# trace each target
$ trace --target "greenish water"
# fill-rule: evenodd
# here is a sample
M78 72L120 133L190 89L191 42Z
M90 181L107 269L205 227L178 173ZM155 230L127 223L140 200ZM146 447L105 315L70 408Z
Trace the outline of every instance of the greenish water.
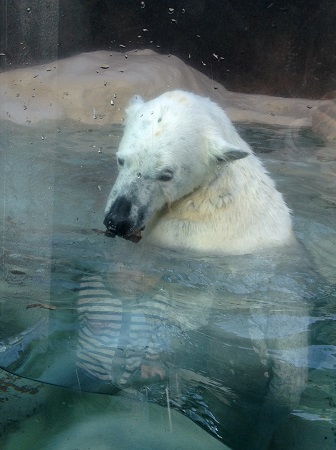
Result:
M179 448L198 448L193 440L199 431L199 448L216 448L225 444L235 449L334 449L336 444L336 380L335 273L336 255L336 147L327 146L308 130L240 125L239 130L265 163L293 212L294 227L302 248L282 253L267 252L260 255L218 258L183 254L109 238L93 230L103 230L102 220L106 199L116 175L114 156L122 131L119 127L87 128L79 125L61 123L36 130L2 122L0 139L2 182L0 188L2 242L0 318L0 367L17 376L1 373L0 446L5 449L144 448ZM113 367L109 380L98 376L97 365L93 375L79 365L82 345L93 345L102 367ZM103 290L103 312L97 310L96 291L89 287L94 300L82 307L83 280L98 276ZM102 328L107 330L113 320L119 323L121 332L102 337ZM130 339L135 319L144 326L144 331ZM104 352L99 357L98 339L105 339ZM26 307L37 304L49 305L55 308ZM89 342L85 338L87 323L90 329Z

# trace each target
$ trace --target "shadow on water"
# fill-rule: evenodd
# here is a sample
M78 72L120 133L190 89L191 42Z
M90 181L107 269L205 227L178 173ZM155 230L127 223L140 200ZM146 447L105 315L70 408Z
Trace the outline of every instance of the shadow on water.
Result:
M307 130L296 131L280 128L241 126L239 131L261 156L293 211L295 229L300 243L297 248L275 253L221 258L182 254L110 238L93 230L101 230L105 201L116 174L113 154L118 144L121 128L90 128L62 124L39 131L2 124L1 146L4 171L1 197L4 214L0 217L4 250L1 268L0 367L15 375L2 374L9 405L18 399L7 392L15 388L25 413L10 412L13 408L4 409L0 416L3 432L0 442L6 450L31 448L22 443L23 437L40 442L40 448L60 449L76 435L87 436L70 447L89 448L89 433L122 437L126 419L138 439L137 444L124 441L125 448L146 448L142 440L152 432L153 448L170 448L160 433L158 421L174 425L172 434L179 440L189 425L182 421L182 414L209 433L198 437L204 448L224 447L224 443L234 449L333 449L335 444L336 379L335 372L335 236L335 149L327 148ZM46 427L46 416L53 420L49 438L42 435L42 424ZM34 408L26 403L32 388L38 391ZM191 438L196 432L193 427L186 435L192 448L200 448ZM95 448L111 448L103 441ZM146 424L141 420L145 409Z

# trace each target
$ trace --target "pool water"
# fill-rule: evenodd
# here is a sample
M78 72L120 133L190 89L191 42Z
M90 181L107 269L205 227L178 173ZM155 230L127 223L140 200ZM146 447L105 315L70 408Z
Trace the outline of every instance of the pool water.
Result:
M88 127L73 123L47 124L38 130L1 122L2 181L0 189L2 242L1 274L0 357L1 376L0 445L4 450L19 449L201 448L266 449L333 449L336 445L336 311L335 307L336 223L336 144L324 144L311 130L239 124L239 130L263 161L292 210L298 247L283 251L268 251L261 254L220 258L175 252L107 237L102 233L105 202L116 175L115 152L122 133L121 127Z

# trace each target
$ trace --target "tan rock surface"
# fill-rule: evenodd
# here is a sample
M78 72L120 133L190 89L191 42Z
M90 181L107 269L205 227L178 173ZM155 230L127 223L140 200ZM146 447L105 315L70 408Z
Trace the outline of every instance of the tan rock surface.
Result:
M101 51L85 53L69 58L52 62L48 64L11 71L0 74L0 118L10 120L16 123L36 126L41 120L72 119L87 124L122 123L124 109L132 95L139 94L146 99L152 98L166 91L179 88L189 90L211 98L225 108L232 120L291 126L311 126L311 112L323 102L300 99L292 99L235 93L227 91L223 86L192 68L175 56L160 55L150 50L143 50L124 53Z
M322 102L315 110L312 117L312 123L313 131L319 134L324 138L328 140L336 140L336 99Z

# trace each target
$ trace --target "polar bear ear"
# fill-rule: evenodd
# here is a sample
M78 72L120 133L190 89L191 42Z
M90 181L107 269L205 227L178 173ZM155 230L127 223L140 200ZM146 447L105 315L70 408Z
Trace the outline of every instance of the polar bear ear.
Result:
M209 147L209 152L212 157L216 158L217 161L224 162L229 162L244 158L250 155L251 153L239 147L232 144L221 138L220 139L212 140L208 142Z
M136 113L141 107L144 103L145 103L143 98L139 95L135 95L131 97L127 108L126 108L125 112L128 117Z
M251 154L247 152L238 148L231 148L233 149L227 151L223 154L219 156L216 157L218 161L228 162L233 161L244 158L250 155Z

